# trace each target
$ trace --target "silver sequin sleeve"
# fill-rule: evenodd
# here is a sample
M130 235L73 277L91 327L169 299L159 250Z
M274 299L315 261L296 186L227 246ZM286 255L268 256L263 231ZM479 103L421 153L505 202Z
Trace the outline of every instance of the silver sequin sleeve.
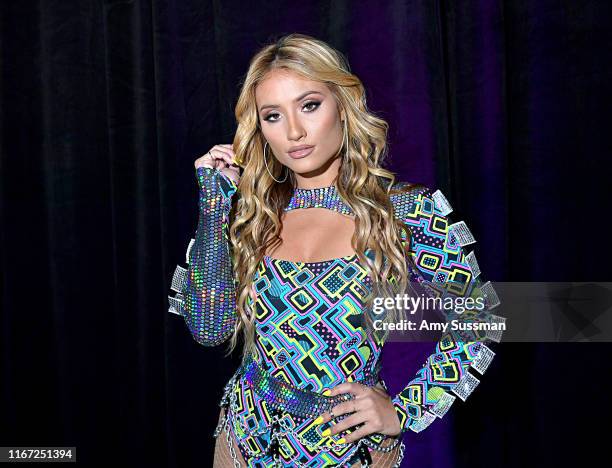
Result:
M200 167L195 170L199 189L199 218L195 236L189 244L186 254L187 269L177 264L172 280L171 289L177 293L168 296L170 312L183 316L190 331L196 341L205 346L216 346L226 341L232 334L237 321L236 306L236 290L230 244L228 237L229 214L233 195L237 190L236 184L219 170L206 167Z

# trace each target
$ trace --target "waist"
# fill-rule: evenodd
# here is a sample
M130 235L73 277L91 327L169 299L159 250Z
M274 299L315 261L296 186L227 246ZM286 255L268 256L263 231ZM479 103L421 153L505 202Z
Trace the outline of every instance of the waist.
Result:
M271 407L277 410L287 412L305 418L315 418L324 412L327 412L339 403L355 398L351 393L345 393L333 396L326 396L320 393L298 387L274 376L264 368L249 354L245 359L237 372L242 375L253 391ZM352 382L374 387L379 381L378 366L373 373L368 373L361 379L357 379Z

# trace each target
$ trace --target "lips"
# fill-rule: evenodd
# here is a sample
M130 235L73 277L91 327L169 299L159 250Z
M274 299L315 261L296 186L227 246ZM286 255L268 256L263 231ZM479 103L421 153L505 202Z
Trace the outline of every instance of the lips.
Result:
M309 155L314 150L314 146L301 146L303 147L299 147L299 149L288 152L289 156L295 159L300 158L302 158Z

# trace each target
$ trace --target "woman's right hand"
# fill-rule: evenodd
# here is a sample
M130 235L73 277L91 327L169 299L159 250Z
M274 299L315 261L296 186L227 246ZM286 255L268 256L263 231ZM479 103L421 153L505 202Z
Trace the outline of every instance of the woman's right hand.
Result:
M195 160L194 164L195 168L202 167L207 167L220 170L223 174L232 180L237 186L240 179L239 167L235 162L235 154L231 144L220 144L212 147L211 150L199 158Z

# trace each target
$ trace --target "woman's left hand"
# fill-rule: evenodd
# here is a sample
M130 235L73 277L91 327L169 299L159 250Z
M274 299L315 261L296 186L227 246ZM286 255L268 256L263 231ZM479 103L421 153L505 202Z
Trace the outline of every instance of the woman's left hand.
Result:
M372 433L378 433L393 436L400 434L401 430L399 419L391 398L383 389L376 387L370 387L356 382L346 382L333 387L325 396L334 396L345 393L352 393L356 397L338 404L330 410L335 417L348 413L355 412L331 427L331 431L328 436L337 434L359 424L363 424L360 428L344 437L344 443L350 443ZM330 413L326 412L320 415L323 419L320 424L328 422L332 419Z

